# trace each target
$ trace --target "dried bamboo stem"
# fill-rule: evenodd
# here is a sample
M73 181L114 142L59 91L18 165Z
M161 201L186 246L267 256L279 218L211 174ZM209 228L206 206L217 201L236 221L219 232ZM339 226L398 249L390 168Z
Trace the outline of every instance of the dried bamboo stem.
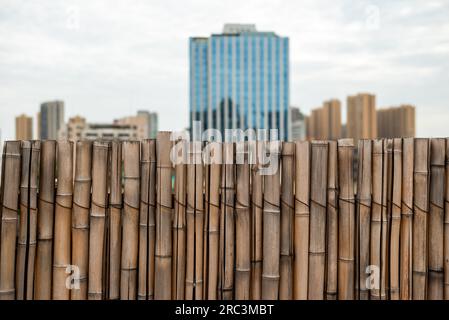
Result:
M279 300L291 300L293 297L293 263L294 209L294 168L295 164L294 160L295 152L295 144L292 142L284 142L282 147L281 196L281 234L280 263L280 279Z
M311 158L312 156L311 166L310 223L309 249L308 296L309 300L324 300L325 278L326 236L327 180L328 154L328 143L324 141L313 141L311 149Z
M372 200L371 196L372 188L372 140L359 140L358 144L359 148L358 176L357 197L358 233L358 250L356 253L358 256L358 277L359 299L362 300L369 300L369 292L366 285L367 277L367 270L370 264L370 234L371 208Z
M446 139L431 139L430 168L431 172L430 179L430 208L428 226L428 249L429 247L428 266L429 273L428 296L428 300L442 300L444 297L444 199L445 183L444 179Z
M123 165L124 169L123 173L124 187L124 204L122 224L122 244L121 265L120 296L122 300L135 300L137 292L137 270L138 248L139 209L140 201L139 197L140 181L139 158L140 154L140 143L137 141L124 141L122 147L124 160Z
M273 158L269 165L273 168L275 168L273 173L264 176L264 195L263 218L263 262L262 285L262 299L277 300L279 293L279 270L280 248L280 164L279 157L281 144L277 141L266 143L270 154L276 156L274 160L278 163L273 163Z
M443 243L444 251L444 299L449 301L449 138L446 138L446 148L445 177L445 181L446 185L445 194L445 206L444 227L444 245Z
M15 299L15 280L14 276L15 268L15 261L18 214L18 206L20 182L21 160L20 141L7 141L4 145L2 167L1 217L0 240L0 300L11 300Z
M335 300L337 297L337 281L338 275L337 271L338 259L338 182L338 168L337 145L337 141L329 141L328 174L327 213L327 236L326 279L325 291L327 300Z
M250 297L250 269L251 265L250 258L250 243L251 239L250 212L250 175L248 147L248 143L237 142L236 153L236 158L242 157L243 163L236 164L236 236L236 259L235 282L235 300L248 300Z
M412 297L412 239L413 235L412 230L413 226L412 222L413 216L413 182L414 160L414 138L405 138L403 142L402 179L402 202L401 211L400 250L400 296L401 300L410 300Z
M425 300L427 296L427 278L428 256L428 223L429 201L429 157L430 145L428 139L415 139L414 188L414 202L413 207L414 211L413 226L413 300Z
M76 143L76 152L75 175L73 197L72 220L72 264L78 267L79 272L74 280L78 282L79 286L74 288L71 292L71 300L87 300L87 282L89 254L89 215L91 192L91 186L92 182L91 173L92 151L92 143L87 141L80 141Z
M194 149L195 177L195 252L195 275L194 279L195 293L195 300L203 300L203 268L204 260L203 262L204 246L204 202L203 169L202 159L201 142L194 142L195 150Z
M56 146L56 141L44 141L41 143L40 164L39 195L38 203L37 236L37 251L35 267L35 274L34 297L37 300L50 300L52 292L52 254L53 238L54 216L55 182Z
M154 298L155 265L155 252L156 230L156 161L156 140L152 139L149 143L149 159L150 163L149 170L149 195L148 199L149 204L148 217L148 253L147 276L147 295L149 300L153 300Z
M339 179L340 186L339 205L339 242L338 285L338 296L339 300L350 300L354 298L354 255L355 233L354 195L353 176L353 157L354 145L352 139L342 139L338 141L338 151Z
M173 209L172 200L172 165L170 159L170 154L172 143L170 140L170 132L159 132L157 138L157 183L158 187L157 192L156 233L155 266L155 299L162 300L167 300L171 298L171 277L172 255L172 237L171 233Z
M391 222L390 251L390 300L399 300L400 296L400 238L401 216L402 183L402 139L393 139L393 165L391 175L393 180L392 185Z
M105 266L104 260L106 248L106 222L108 179L108 171L109 143L97 141L93 143L92 156L92 191L89 232L89 265L88 300L102 300L105 296L105 291L103 278Z
M263 177L260 173L260 159L258 156L263 143L259 140L256 144L256 149L252 166L252 170L251 209L251 247L251 282L250 295L252 300L257 300L261 299L262 281L262 246L263 242L262 235L263 223L262 225L263 215Z
M306 300L308 295L308 261L309 239L309 223L310 211L309 206L310 184L310 166L311 152L310 143L306 141L297 141L296 143L295 178L295 214L294 237L294 250L295 254L294 263L294 299L299 300Z
M222 153L222 149L220 144L216 142L210 142L211 155L213 160L210 165L209 197L208 201L209 213L209 244L208 291L207 297L209 300L213 300L217 299L218 280L219 260L220 236L219 238L220 224L220 183L221 173Z
M110 217L109 222L109 289L109 299L114 300L120 298L120 273L121 251L121 235L122 225L121 221L122 201L122 183L121 179L122 167L122 144L118 141L111 141L111 157L110 182L109 213Z
M67 281L70 272L74 271L71 267L71 217L73 190L73 142L69 141L59 141L57 151L57 185L55 215L54 240L53 273L53 299L58 300L68 300L70 297L70 289L77 285Z
M193 300L195 296L195 264L196 256L195 252L196 248L195 241L196 240L195 233L195 196L196 198L195 189L195 169L194 158L195 160L193 143L189 142L189 149L187 169L187 197L186 220L186 229L187 233L186 246L187 250L186 255L186 264L185 287L185 300Z

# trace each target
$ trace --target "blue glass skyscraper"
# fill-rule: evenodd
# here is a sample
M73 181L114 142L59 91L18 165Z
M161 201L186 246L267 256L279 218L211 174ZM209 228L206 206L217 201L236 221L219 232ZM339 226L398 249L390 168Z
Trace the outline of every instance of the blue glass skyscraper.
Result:
M272 32L258 32L254 25L226 24L222 34L212 34L209 38L199 37L192 37L189 44L190 56L190 124L192 128L192 121L201 121L202 129L214 128L219 130L240 128L245 130L249 128L258 129L279 129L279 137L283 140L288 140L290 136L289 89L289 38L281 37Z

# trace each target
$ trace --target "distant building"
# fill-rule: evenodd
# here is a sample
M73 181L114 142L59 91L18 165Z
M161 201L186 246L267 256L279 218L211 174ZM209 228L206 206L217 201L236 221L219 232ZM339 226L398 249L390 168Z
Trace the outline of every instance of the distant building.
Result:
M84 128L81 134L81 140L104 140L108 141L115 140L134 140L138 139L137 126L131 125L110 124L88 123Z
M377 111L377 121L378 137L383 138L415 137L415 107L410 105L400 105L402 106L382 109Z
M138 111L137 115L133 116L130 116L118 119L114 121L115 124L124 125L131 125L137 127L137 139L155 139L157 135L158 129L158 117L157 113L153 112L143 111Z
M341 109L341 105L340 100L334 99L324 102L322 107L320 107L313 109L309 118L307 122L308 126L307 131L307 137L310 139L334 140L338 139L342 137Z
M39 138L43 140L54 140L58 139L59 132L64 125L64 101L54 101L46 102L42 103L40 107L40 112L38 115L38 130Z
M370 139L377 138L377 126L376 103L375 95L365 93L361 93L354 96L348 96L347 101L347 116L346 133L348 138L353 138L356 142L360 139Z
M16 140L29 140L33 139L33 121L32 117L30 117L24 114L21 114L15 118Z
M222 34L213 34L209 37L190 37L190 128L194 121L201 121L202 129L214 128L219 130L223 133L225 129L246 129L250 128L279 129L279 138L287 141L291 135L289 105L289 38L281 37L272 32L258 32L253 24L225 24Z
M74 116L76 117L71 117L66 125L62 127L59 133L59 139L66 140L76 141L81 140L83 132L84 131L87 124L85 118L80 116Z
M304 140L306 136L306 128L305 117L303 113L301 113L300 109L296 107L292 107L290 108L291 118L291 140L295 141L298 140Z

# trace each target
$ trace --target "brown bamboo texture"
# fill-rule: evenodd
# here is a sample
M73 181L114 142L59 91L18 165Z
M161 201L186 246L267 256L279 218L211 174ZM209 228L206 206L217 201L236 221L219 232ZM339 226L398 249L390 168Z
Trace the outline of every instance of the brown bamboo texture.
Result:
M41 141L39 191L38 204L37 239L37 249L35 269L34 299L39 300L50 300L52 296L52 255L53 237L54 215L55 187L56 149L56 141Z
M140 184L140 143L137 141L125 141L122 146L123 154L123 169L124 191L123 202L124 204L122 222L122 242L121 265L120 290L120 296L122 300L135 300L137 293L137 276L138 244L139 210L140 200L139 196Z
M445 193L445 205L444 226L444 245L443 243L444 249L444 299L449 301L449 139L446 137L446 146L445 179L446 186Z
M91 196L91 189L92 179L91 175L92 155L92 143L87 141L76 142L76 151L75 174L73 196L72 219L72 264L78 267L79 272L74 280L78 285L71 290L71 300L87 300L87 291L89 251L89 215Z

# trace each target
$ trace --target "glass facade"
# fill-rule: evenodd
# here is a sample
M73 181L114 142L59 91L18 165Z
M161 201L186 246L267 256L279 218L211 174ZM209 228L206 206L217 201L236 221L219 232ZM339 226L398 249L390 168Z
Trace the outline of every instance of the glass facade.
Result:
M289 38L281 37L272 32L258 32L249 25L233 25L232 32L225 32L221 34L214 34L207 38L190 38L190 124L192 128L192 121L201 121L202 129L214 128L219 130L239 128L244 129L252 128L279 129L279 137L283 140L290 139L289 113Z

